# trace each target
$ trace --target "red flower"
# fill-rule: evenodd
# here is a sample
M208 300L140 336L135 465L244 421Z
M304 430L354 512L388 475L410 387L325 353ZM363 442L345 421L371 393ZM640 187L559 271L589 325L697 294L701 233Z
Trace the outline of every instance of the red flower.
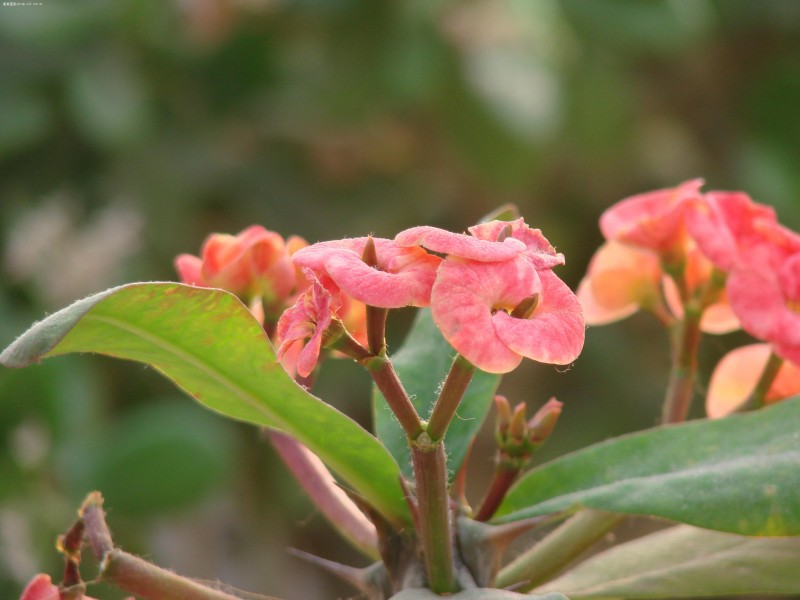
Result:
M204 243L199 257L183 253L174 260L181 282L206 287L215 287L227 290L249 301L255 298L263 298L265 308L273 311L281 308L295 286L295 270L291 263L286 244L280 235L257 225L246 229L235 236L216 233L209 236Z

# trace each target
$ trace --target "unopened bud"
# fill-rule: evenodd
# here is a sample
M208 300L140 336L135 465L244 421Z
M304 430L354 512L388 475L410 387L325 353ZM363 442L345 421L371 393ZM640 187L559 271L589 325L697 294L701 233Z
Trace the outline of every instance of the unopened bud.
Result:
M526 404L522 401L514 409L511 419L508 434L509 432L510 441L523 442L527 436L526 409Z
M543 444L549 437L554 429L562 411L563 404L554 398L552 398L538 410L528 423L528 434L530 442L536 446Z
M499 395L495 395L494 400L497 413L496 428L498 436L504 436L508 430L512 415L510 405L506 397Z

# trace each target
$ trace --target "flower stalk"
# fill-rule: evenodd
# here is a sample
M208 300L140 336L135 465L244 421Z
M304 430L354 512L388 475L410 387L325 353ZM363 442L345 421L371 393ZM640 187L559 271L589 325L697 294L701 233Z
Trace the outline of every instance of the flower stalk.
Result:
M475 367L467 360L460 355L456 355L433 409L426 431L431 440L435 442L444 438L447 428L454 417L466 390L475 372Z
M416 492L418 504L418 533L422 542L430 589L439 594L446 594L455 591L455 585L452 518L447 483L446 453L442 442L432 442L426 433L421 433L411 444L412 463L415 476Z

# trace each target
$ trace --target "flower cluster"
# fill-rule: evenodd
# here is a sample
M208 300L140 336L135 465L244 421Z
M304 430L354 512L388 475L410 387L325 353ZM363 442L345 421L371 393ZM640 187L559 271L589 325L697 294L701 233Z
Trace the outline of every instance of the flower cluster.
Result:
M569 288L551 270L564 262L564 256L556 252L539 230L531 228L520 218L512 222L494 221L470 227L468 236L430 227L413 227L390 239L366 237L307 244L295 237L286 242L277 234L255 225L235 236L215 234L206 239L201 256L180 255L175 263L182 280L190 284L220 287L237 294L252 306L253 298L262 299L268 315L279 308L282 312L273 337L280 357L304 378L312 372L324 344L323 333L335 323L360 343L364 338L364 306L387 309L408 306L431 307L434 320L449 343L473 365L496 374L511 371L526 357L545 363L569 364L583 349L584 327L580 304Z
M767 401L779 399L800 390L795 372L800 361L800 236L779 224L773 208L754 202L746 193L718 191L701 192L702 180L694 179L671 189L660 190L628 198L607 209L600 219L600 228L607 240L593 258L578 291L588 324L602 324L628 316L639 308L648 309L668 324L683 317L684 308L702 312L701 329L711 333L724 333L740 327L769 345L730 356L721 362L712 380L707 402L709 416L723 416L745 401L753 390L771 351L787 361L766 394Z

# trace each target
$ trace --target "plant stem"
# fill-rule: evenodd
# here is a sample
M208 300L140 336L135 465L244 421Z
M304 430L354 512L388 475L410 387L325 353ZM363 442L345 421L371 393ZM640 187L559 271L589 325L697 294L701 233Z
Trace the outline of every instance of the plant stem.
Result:
M760 408L765 405L767 393L774 382L785 360L771 351L769 358L753 391L747 404L751 408Z
M682 422L687 419L691 405L697 366L698 349L701 335L700 324L702 309L695 304L690 302L686 306L683 320L677 323L672 332L672 362L668 385L663 406L662 423L666 424Z
M426 431L433 442L437 441L443 438L450 423L454 417L463 396L475 372L475 366L460 355L456 355L433 409Z
M361 362L367 369L376 385L382 394L404 430L409 440L415 440L425 429L419 416L388 357L381 355L368 357Z
M511 486L517 477L521 469L505 464L501 461L497 465L494 472L493 478L477 512L474 519L478 521L486 521L490 519L497 509Z
M578 513L565 522L534 546L519 556L499 572L496 583L498 589L524 582L521 590L528 591L549 580L579 555L600 539L622 519L622 515L591 509L587 509Z
M452 593L455 589L452 518L447 483L446 453L442 441L431 443L426 433L410 442L419 512L418 534L422 542L428 576L428 583L431 590L439 594Z
M388 309L366 305L366 328L368 344L368 348L372 354L378 355L385 352L385 332Z

